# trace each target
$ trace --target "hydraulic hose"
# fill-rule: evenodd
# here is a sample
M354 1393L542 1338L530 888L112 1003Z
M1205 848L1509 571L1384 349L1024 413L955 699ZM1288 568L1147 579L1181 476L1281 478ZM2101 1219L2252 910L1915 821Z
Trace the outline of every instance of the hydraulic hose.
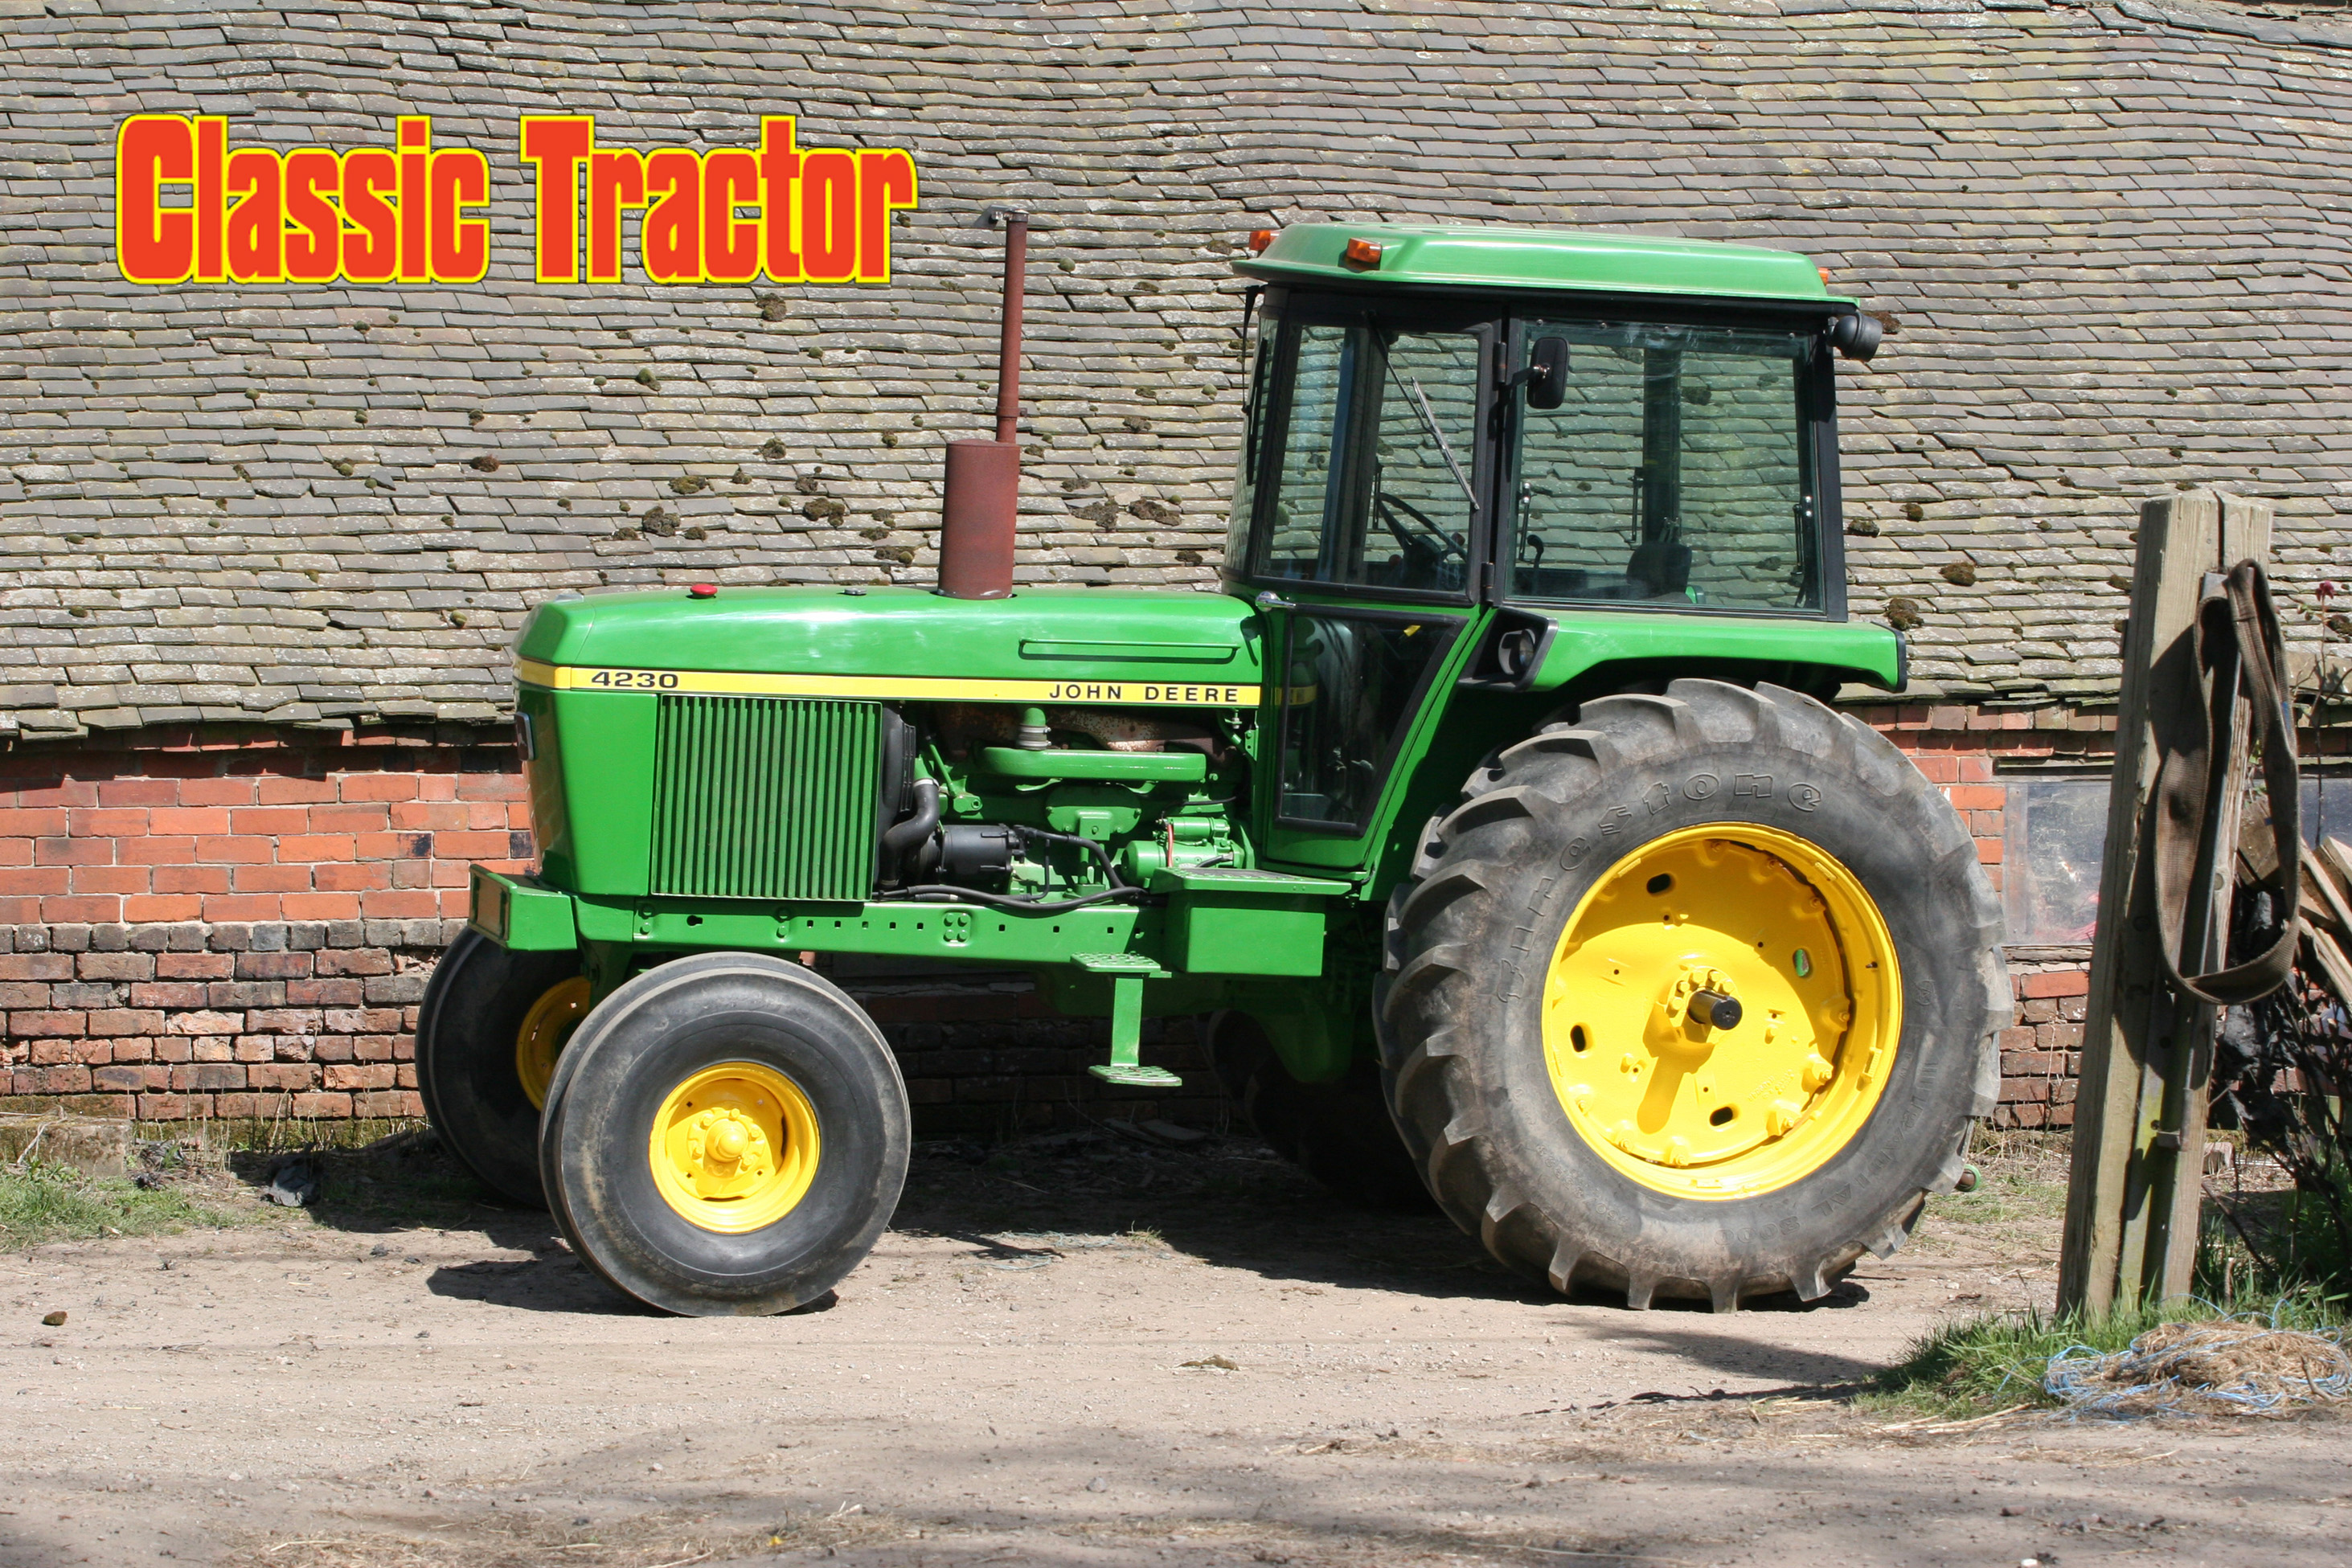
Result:
M1102 844L1090 839L1032 828L1022 827L1016 830L1024 841L1036 841L1076 847L1092 854L1103 869L1107 882L1115 889L1123 889L1129 885Z
M879 900L971 903L1028 914L1055 914L1112 901L1143 898L1145 890L1133 887L1121 887L1063 901L1043 902L1017 895L991 894L967 888L940 884L924 884L879 894Z

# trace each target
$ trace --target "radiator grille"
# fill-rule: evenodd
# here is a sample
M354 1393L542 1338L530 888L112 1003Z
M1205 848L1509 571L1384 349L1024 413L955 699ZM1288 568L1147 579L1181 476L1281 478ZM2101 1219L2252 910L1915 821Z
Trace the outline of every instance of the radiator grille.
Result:
M882 706L864 702L664 695L658 709L649 887L654 894L738 898L861 901L873 890Z

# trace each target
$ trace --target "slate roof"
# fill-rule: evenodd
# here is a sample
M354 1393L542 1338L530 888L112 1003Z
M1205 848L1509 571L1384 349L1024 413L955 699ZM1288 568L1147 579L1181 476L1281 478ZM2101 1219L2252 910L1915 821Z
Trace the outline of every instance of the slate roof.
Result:
M506 642L538 597L666 581L929 579L940 439L982 432L991 400L996 237L964 225L992 202L1034 209L1024 574L1053 581L1206 584L1222 541L1239 392L1233 246L1250 226L1308 216L1549 223L1793 246L1890 320L1878 364L1843 381L1856 610L1915 602L1914 674L1944 693L2032 702L2107 691L2136 500L2203 484L2274 497L2290 632L2309 639L2314 580L2346 568L2352 451L2352 26L2173 3L2043 8L2036 0L1729 0L1668 5L1348 0L1299 4L660 4L41 6L8 0L0 87L0 702L28 737L187 721L493 720L506 699ZM227 113L237 143L384 145L395 112L431 112L436 142L484 148L495 176L493 273L477 287L138 288L118 279L110 253L111 131L136 110ZM593 110L607 144L749 144L761 112L799 112L802 143L910 146L923 185L887 287L534 286L519 115Z

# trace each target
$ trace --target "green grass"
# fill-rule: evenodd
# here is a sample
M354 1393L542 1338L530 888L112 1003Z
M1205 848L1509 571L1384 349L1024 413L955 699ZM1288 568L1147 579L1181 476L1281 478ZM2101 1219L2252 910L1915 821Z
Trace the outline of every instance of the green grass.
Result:
M273 1153L326 1148L358 1149L396 1134L423 1129L422 1121L390 1119L308 1119L296 1116L136 1123L133 1135L142 1140L198 1143L208 1150L225 1153Z
M2057 1404L2042 1388L2049 1358L2074 1344L2105 1353L2124 1350L2140 1334L2167 1322L2209 1321L2226 1313L2208 1301L2183 1297L2157 1305L2133 1304L2095 1318L2075 1313L2051 1316L2036 1310L1987 1314L1942 1326L1916 1342L1904 1361L1880 1374L1856 1405L1877 1413L1954 1418L1989 1413L2021 1404L2046 1406ZM2344 1302L2307 1288L2283 1294L2258 1309L2287 1328L2310 1329L2340 1325L2345 1322Z
M2022 1219L2063 1219L2067 1188L2063 1170L2010 1166L1986 1162L1979 1166L1980 1180L1974 1191L1939 1196L1931 1199L1928 1213L1938 1221L1966 1226L2002 1224Z
M0 1166L0 1245L25 1246L50 1240L166 1233L194 1227L217 1228L252 1222L257 1215L201 1204L170 1185L151 1191L139 1189L128 1177L91 1177L63 1166L47 1166L36 1161L25 1169Z
M2352 1292L2352 1260L2346 1257L2345 1239L2333 1220L2336 1207L2352 1208L2352 1186L2339 1176L2335 1195L2293 1190L2221 1194L2208 1201L2204 1211L2198 1270L2198 1291L2214 1300L2245 1304L2303 1291L2340 1297Z
M1863 1404L1893 1413L1959 1417L2022 1404L2054 1404L2042 1390L2042 1378L2049 1358L2071 1345L2084 1344L2102 1351L2121 1350L2138 1335L2164 1322L2201 1320L2215 1314L2200 1303L2175 1302L2169 1311L2134 1306L2095 1320L2075 1314L2048 1315L2035 1310L1990 1313L1942 1325L1915 1343L1906 1359L1879 1375Z

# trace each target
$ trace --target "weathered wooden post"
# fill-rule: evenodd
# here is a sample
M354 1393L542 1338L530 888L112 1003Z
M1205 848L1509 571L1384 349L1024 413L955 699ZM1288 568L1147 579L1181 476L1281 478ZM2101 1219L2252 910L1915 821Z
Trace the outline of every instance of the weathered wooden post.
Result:
M2153 838L2158 776L2166 756L2193 746L2209 706L2191 637L2207 577L2250 558L2266 563L2273 516L2270 504L2200 492L2142 504L2131 612L2124 638L2116 750L2085 1023L2058 1305L2100 1314L2120 1302L2160 1299L2189 1290L2197 1253L2202 1155L2216 1010L2168 983L2158 915ZM2179 959L2185 972L2220 967L2228 926L2233 857L2200 868L2183 929ZM2247 750L2242 707L2230 734L2214 737L2234 758L2221 798L2221 845L2234 845Z

